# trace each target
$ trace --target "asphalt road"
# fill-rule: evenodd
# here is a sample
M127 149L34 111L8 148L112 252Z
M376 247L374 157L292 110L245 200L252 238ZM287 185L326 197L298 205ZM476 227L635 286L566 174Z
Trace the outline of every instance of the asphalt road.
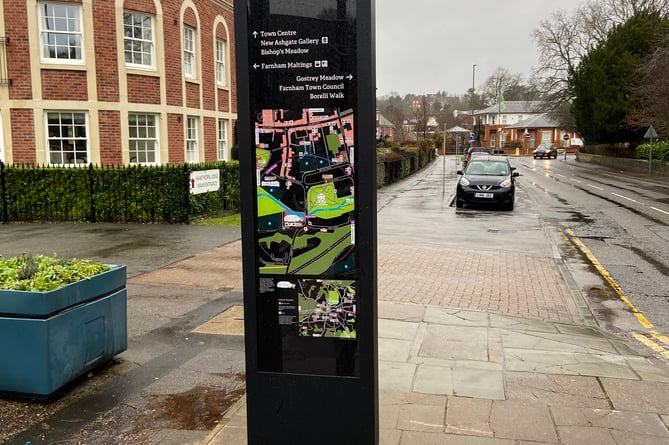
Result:
M534 160L528 158L521 161L522 187L536 204L537 215L556 233L564 234L567 230L586 247L620 288L617 292L592 268L592 261L581 259L569 251L574 248L565 248L564 256L571 264L571 269L591 307L603 325L614 331L630 332L640 326L632 313L635 309L644 315L661 335L669 335L669 213L669 178L624 172L619 172L589 164L578 163L572 158L565 162L561 157L555 160ZM628 299L631 305L622 301L621 295Z

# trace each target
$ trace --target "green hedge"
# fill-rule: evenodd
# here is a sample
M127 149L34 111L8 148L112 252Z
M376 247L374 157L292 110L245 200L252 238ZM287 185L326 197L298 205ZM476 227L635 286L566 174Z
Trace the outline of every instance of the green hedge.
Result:
M236 161L226 162L221 161L196 164L152 166L96 167L92 165L80 168L22 166L10 166L0 165L0 208L3 221L28 221L61 222L83 221L98 222L187 222L193 218L224 212L236 212L239 208L239 167ZM219 169L221 177L221 187L218 191L194 195L189 193L189 176L191 171Z
M377 185L380 187L397 181L408 176L421 169L431 162L435 157L435 152L433 148L428 148L410 147L393 145L389 147L378 147L377 152Z
M665 140L653 142L652 147L652 160L662 160L669 163L669 141ZM640 145L636 147L636 158L649 160L650 149L651 145L649 143L645 143Z
M238 212L240 207L239 161L218 161L195 164L175 164L163 166L83 167L71 167L6 166L0 162L0 222L76 222L81 221L100 222L178 223L216 214ZM377 150L377 186L383 186L403 178L422 168L434 159L434 150L414 147L394 147ZM195 195L189 194L189 177L190 171L219 169L221 177L221 188L217 191Z

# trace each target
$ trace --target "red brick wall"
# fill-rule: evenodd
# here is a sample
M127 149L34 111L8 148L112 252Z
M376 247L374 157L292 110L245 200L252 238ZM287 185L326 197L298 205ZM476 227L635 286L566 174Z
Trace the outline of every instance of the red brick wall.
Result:
M229 111L229 100L230 94L228 90L220 89L218 89L218 93L219 107L218 111L226 112Z
M183 99L182 84L182 60L181 37L181 27L178 20L180 16L180 2L163 2L163 14L164 20L163 29L163 33L165 53L165 80L167 87L167 105L174 106L182 106Z
M184 25L188 26L197 30L197 21L195 13L192 8L189 8L185 10L183 20ZM198 7L201 5L197 5Z
M6 36L10 36L10 42L7 46L7 59L8 76L11 81L9 88L9 97L16 100L32 98L32 92L30 74L30 58L27 56L30 52L28 36L26 2L23 0L4 0L3 7L4 20Z
M200 36L200 44L201 86L203 93L202 104L202 108L208 110L215 110L215 93L216 89L215 64L215 36L213 26L216 11L213 7L213 2L202 2L197 6L201 21Z
M64 70L42 69L41 74L43 97L46 100L75 100L84 101L88 100L86 71L80 71Z
M140 12L144 12L156 15L155 3L151 0L125 0L124 5L124 9L136 11Z
M186 106L190 108L200 108L200 99L199 95L200 91L200 85L196 83L190 82L186 82Z
M36 164L36 155L34 117L32 109L14 108L11 112L12 144L13 144L13 163L18 164L25 163L32 164Z
M121 134L120 111L100 111L98 115L99 121L100 161L102 165L122 165L121 138Z
M204 152L205 160L217 160L217 118L205 117L203 122L204 130L203 140L204 146Z
M160 104L160 78L158 77L143 75L128 74L127 78L128 92L128 101L131 103L156 104Z
M183 107L185 102L190 109L168 115L167 122L169 158L162 162L184 162L183 116L190 114L200 116L204 127L201 143L205 152L205 160L216 159L216 118L204 118L204 113L197 110L236 112L236 92L233 19L233 13L224 9L216 0L193 0L195 7L186 9L182 19L181 14L182 0L161 0L163 36L165 55L165 77L131 74L127 76L128 102ZM86 69L95 71L96 86L87 85L87 71L80 69L42 69L40 78L44 99L63 102L92 100L87 93L89 87L95 87L99 102L91 106L100 109L100 155L102 163L120 163L122 142L120 133L121 123L119 111L104 111L105 108L118 108L120 97L119 59L124 47L116 48L116 40L122 24L117 23L114 2L93 1L86 4L92 8L94 36L86 36L92 38L95 54L96 66L89 65ZM13 83L8 87L10 100L29 100L35 98L31 83L27 13L25 0L4 0L2 11L5 21L6 35L11 38L7 46L9 77ZM45 137L34 133L34 119L42 119L25 108L11 110L12 121L13 157L14 162L36 162L35 141ZM196 29L199 43L197 60L200 76L196 82L184 82L182 70L181 22ZM229 90L218 88L215 75L215 36L226 40L229 52ZM156 0L125 0L123 7L126 9L156 14ZM160 102L160 85L166 86L167 96L165 104ZM214 21L222 15L230 32L221 23L214 28ZM83 0L59 0L81 4ZM92 135L99 129L89 128ZM59 108L56 103L49 108ZM218 99L219 110L215 110Z
M183 116L180 114L169 113L167 118L168 132L168 153L169 163L183 163L185 160L185 150L184 127Z
M95 70L97 81L97 94L100 101L118 102L120 97L119 90L119 77L116 50L116 28L114 2L92 1L94 24L94 38L96 62ZM123 47L119 50L123 51Z

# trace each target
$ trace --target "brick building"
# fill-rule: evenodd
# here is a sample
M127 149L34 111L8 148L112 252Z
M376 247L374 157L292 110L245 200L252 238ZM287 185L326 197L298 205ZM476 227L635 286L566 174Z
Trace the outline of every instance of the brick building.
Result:
M230 159L237 109L234 70L233 0L0 0L0 160L9 164L75 165L88 163L110 165L182 163Z
M566 130L546 112L547 105L540 101L507 101L494 104L487 108L475 111L474 116L476 121L475 132L478 144L496 151L514 153L516 148L521 148L524 154L530 154L539 144L552 144L559 147L565 145L570 146L579 145L580 137L577 133Z

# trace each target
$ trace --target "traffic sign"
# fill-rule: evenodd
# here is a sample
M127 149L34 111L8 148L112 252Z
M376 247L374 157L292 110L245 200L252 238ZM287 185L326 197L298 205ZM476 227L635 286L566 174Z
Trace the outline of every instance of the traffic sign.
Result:
M525 133L524 136L527 140L528 139L530 138L530 134L529 133Z
M469 141L474 141L475 139L475 135L472 133L470 133L469 137Z
M564 140L566 141L570 139L570 138L568 134L564 134L563 139Z
M654 128L652 124L651 124L644 136L645 139L656 139L658 138L658 134Z

